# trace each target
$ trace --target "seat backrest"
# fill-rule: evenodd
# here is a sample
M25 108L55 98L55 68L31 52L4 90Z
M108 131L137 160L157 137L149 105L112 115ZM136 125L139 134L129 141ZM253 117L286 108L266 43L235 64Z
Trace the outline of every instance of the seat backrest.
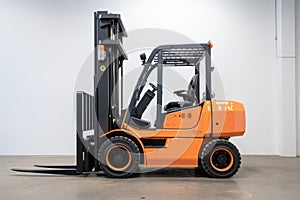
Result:
M199 86L198 81L199 83L199 75L194 75L191 80L188 86L187 99L184 100L186 100L190 102L196 103L195 102L197 101L197 91Z

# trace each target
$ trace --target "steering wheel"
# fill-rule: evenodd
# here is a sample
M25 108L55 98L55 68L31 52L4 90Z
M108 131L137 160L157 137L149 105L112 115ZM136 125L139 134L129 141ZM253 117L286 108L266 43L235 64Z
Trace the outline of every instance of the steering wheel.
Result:
M177 90L179 91L174 91L173 93L180 97L181 97L185 100L183 101L193 101L194 99L194 97L190 94L189 94L187 90Z
M149 83L149 84L153 89L153 91L156 91L157 89L157 85L156 87L153 83Z
M179 91L174 91L173 93L180 97L185 97L187 95L187 91L185 90L177 90Z

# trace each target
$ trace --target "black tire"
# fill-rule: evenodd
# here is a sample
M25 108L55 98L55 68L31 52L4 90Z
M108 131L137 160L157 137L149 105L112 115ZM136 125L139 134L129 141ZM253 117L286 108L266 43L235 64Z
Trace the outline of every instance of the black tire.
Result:
M227 178L231 177L237 173L240 167L241 161L241 157L239 152L237 148L231 143L227 140L223 139L217 139L211 141L205 145L201 151L200 155L201 167L210 177L217 178Z
M200 156L201 152L199 152L198 161L198 167L195 168L195 176L198 177L209 177L209 176L205 171L202 166L201 161L201 160Z
M195 167L195 176L198 177L209 177L209 176L202 167L201 163L196 169Z
M113 178L127 178L132 176L137 171L140 160L140 152L138 146L130 139L126 137L122 136L115 136L109 139L108 139L103 143L99 149L98 156L100 165L106 177Z

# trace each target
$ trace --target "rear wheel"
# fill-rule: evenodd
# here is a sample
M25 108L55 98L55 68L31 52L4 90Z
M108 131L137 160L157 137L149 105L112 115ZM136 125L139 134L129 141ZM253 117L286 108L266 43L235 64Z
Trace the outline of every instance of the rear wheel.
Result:
M126 178L131 176L137 171L140 160L140 153L139 149L135 143L130 139L126 137L122 136L115 136L106 140L101 146L98 153L98 157L100 161L100 164L104 172L107 177L116 178Z
M240 154L237 148L231 143L227 140L221 139L216 139L206 144L203 148L200 154L201 164L201 165L203 169L210 177L219 178L227 178L231 177L235 174L236 174L239 169L241 163L241 159Z

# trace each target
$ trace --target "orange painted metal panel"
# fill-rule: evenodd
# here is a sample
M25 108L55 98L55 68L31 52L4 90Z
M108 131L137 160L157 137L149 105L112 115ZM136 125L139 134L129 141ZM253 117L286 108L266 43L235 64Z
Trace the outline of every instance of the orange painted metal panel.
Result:
M197 130L196 128L188 129L152 129L148 130L138 129L129 125L126 125L126 129L132 132L136 133L136 135L140 135L141 138L171 138L178 137L176 138L184 137L182 138L193 137L191 138L197 137Z
M198 167L198 155L201 145L203 141L203 138L170 138L167 140L170 140L166 148L145 148L146 166L151 167Z
M213 119L213 136L216 137L223 137L240 136L244 134L246 126L245 121L245 112L243 104L233 101L212 101Z
M211 133L211 103L210 101L206 101L203 106L199 123L197 129L197 137L205 137L206 135Z
M199 120L202 108L203 107L200 106L196 107L179 111L170 113L166 115L164 122L163 128L166 129L188 129L193 128L198 125Z

